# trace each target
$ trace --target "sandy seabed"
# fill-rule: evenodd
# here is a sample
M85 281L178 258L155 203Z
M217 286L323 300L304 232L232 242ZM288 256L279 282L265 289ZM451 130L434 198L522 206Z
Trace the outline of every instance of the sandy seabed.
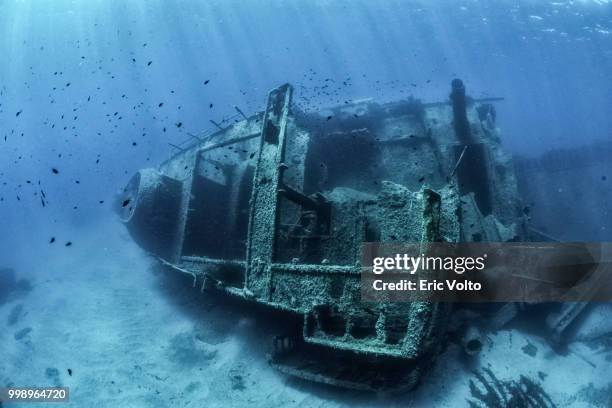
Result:
M70 388L70 402L52 406L101 407L337 407L345 406L424 407L507 406L506 397L488 385L528 387L533 385L558 407L612 407L612 307L601 304L592 311L566 353L555 352L543 338L513 328L487 334L483 351L475 358L468 358L457 345L450 343L416 391L400 396L379 396L315 385L285 377L267 365L266 354L270 349L271 337L282 324L255 313L243 304L193 289L189 276L164 275L134 243L120 225L113 221L79 235L70 247L57 246L49 255L31 261L28 272L13 264L16 274L31 281L31 291L11 294L0 310L0 386L65 386ZM3 406L27 407L41 404L9 404Z

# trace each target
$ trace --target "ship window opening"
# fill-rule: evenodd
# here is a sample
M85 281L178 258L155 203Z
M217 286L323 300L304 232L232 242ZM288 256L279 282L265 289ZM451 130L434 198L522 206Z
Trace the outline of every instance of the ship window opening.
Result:
M350 330L350 334L354 339L376 338L376 324L377 316L368 314L355 315L351 320Z
M189 208L188 209L182 255L191 256L201 256L215 259L246 260L246 243L250 209L249 202L251 197L255 167L255 160L251 159L243 160L249 157L248 152L253 151L252 140L200 153L194 171Z
M331 191L337 187L346 187L365 192L378 192L379 184L375 176L380 173L379 162L380 148L371 133L365 129L348 132L338 132L318 137L311 143L307 161L306 183L305 190L310 194L319 191Z
M333 308L328 306L320 308L317 312L317 318L319 326L324 333L328 335L336 336L341 337L345 335L346 329L346 322L342 314Z

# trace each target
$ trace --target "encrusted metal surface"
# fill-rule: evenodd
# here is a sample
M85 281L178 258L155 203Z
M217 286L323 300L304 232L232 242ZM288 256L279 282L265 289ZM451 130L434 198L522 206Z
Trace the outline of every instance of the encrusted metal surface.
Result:
M506 241L523 239L526 231L510 157L502 150L492 105L471 100L453 87L452 102L424 104L414 99L382 105L371 103L356 103L332 109L331 113L301 113L291 102L293 89L287 84L270 91L266 111L219 131L213 140L196 144L161 165L158 173L182 185L176 198L175 231L167 262L194 275L202 288L214 288L303 317L302 331L291 334L290 347L272 355L272 363L286 373L321 382L361 389L382 389L401 384L387 376L397 375L396 366L400 367L404 386L412 387L438 351L442 341L449 305L430 302L365 304L359 300L361 242ZM380 367L375 382L341 368L347 359L373 374ZM312 347L331 352L335 359L319 357Z

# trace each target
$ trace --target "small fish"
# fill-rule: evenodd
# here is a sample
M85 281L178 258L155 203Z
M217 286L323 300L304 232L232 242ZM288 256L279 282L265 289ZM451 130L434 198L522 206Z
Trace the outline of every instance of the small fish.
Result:
M22 110L19 110L16 114L15 116L17 117L21 115L20 114L22 113Z
M150 66L152 63L152 61L148 61L147 66Z
M69 242L66 242L65 246L68 247L72 245L72 242L68 241Z
M59 174L59 172L56 168L52 168L52 172L55 174Z
M204 85L207 85L208 84L210 80L205 80L204 83Z
M49 242L50 244L55 242L55 237L52 237Z
M122 206L122 207L126 207L131 201L131 199L127 199L123 201Z

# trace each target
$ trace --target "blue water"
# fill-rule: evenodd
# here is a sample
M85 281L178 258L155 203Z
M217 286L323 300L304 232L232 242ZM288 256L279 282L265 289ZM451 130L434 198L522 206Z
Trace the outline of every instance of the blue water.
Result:
M581 145L612 136L612 117L606 107L612 106L612 4L605 1L384 1L248 1L1 1L0 6L0 84L1 212L44 225L49 220L81 222L101 210L99 201L106 199L137 169L159 162L173 150L167 143L176 143L211 127L210 119L218 121L234 113L233 104L248 112L263 109L266 91L286 81L296 85L296 102L307 108L334 105L352 98L372 97L378 100L392 100L412 94L425 101L445 100L451 77L462 77L471 96L502 96L507 99L498 108L499 123L508 150L534 155L555 147ZM26 181L45 186L50 205L42 210L35 188ZM23 234L18 221L4 226L13 234ZM58 177L50 173L53 166L62 172Z
M499 1L471 0L417 1L315 0L311 1L251 0L180 1L176 0L73 0L0 0L0 265L37 267L69 241L77 248L80 240L74 231L86 231L101 219L111 218L112 197L138 169L156 165L175 151L169 144L178 144L214 128L210 120L219 122L235 114L234 105L248 114L264 109L268 90L288 81L295 86L295 102L307 111L340 104L347 100L370 97L382 102L414 96L428 102L447 100L451 78L461 77L472 97L505 97L497 106L497 119L506 149L518 156L537 157L553 149L581 147L612 140L612 1ZM578 210L564 208L566 212L586 211L587 226L567 234L566 239L610 240L612 230L602 230L599 222L611 207L611 167L603 165L580 189L598 193ZM553 229L563 226L563 216L541 221ZM50 237L57 237L57 246L49 246Z

